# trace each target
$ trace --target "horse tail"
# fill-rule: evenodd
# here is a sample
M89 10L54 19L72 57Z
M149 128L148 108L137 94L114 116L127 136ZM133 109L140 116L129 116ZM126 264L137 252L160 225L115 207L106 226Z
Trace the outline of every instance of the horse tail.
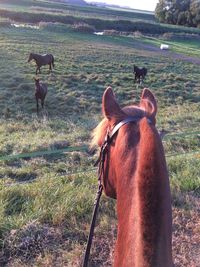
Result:
M54 69L55 67L53 54L52 56L52 65Z

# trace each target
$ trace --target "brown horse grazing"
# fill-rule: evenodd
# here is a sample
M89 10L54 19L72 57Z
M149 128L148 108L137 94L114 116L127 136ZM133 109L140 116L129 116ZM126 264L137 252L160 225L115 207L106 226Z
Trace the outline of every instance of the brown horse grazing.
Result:
M28 61L29 63L31 60L35 60L37 66L36 71L36 75L38 74L38 70L40 74L41 73L41 69L40 71L41 66L45 65L49 65L49 71L52 71L52 66L54 69L54 58L52 54L39 55L39 54L30 53Z
M41 101L42 110L44 107L44 102L47 92L47 85L43 83L41 83L39 79L35 78L34 77L35 83L35 95L37 106L37 114L39 110L39 98Z
M110 87L104 92L103 99L103 112L105 117L93 132L93 144L98 144L100 147L104 142L106 137L112 136L106 149L102 181L105 194L110 197L117 199L117 206L118 228L117 239L115 248L114 267L173 267L171 242L172 236L172 222L171 199L168 174L164 152L161 140L155 125L156 121L157 105L154 96L149 89L144 89L139 106L129 106L121 109L114 96L112 89ZM120 121L121 125L113 136L113 127L118 127Z

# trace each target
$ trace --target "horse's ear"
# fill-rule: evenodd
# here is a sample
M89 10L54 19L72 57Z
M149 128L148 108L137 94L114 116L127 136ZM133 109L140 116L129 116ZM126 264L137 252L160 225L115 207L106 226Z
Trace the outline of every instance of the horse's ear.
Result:
M39 77L35 76L33 79L36 81L39 81Z
M115 121L122 118L125 114L120 107L115 98L113 91L111 87L108 87L105 91L103 95L102 104L102 108L104 116L110 121L112 120Z
M143 89L143 90L140 102L140 107L149 115L154 118L155 118L157 111L157 103L155 98L152 92L147 88Z

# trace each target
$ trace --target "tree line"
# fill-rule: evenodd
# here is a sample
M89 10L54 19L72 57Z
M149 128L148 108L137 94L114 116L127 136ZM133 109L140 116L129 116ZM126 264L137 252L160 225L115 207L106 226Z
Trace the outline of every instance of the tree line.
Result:
M167 23L171 24L188 26L193 27L199 27L200 29L200 1L198 0L159 0L159 2L156 7L155 11L155 15L159 22L163 23Z

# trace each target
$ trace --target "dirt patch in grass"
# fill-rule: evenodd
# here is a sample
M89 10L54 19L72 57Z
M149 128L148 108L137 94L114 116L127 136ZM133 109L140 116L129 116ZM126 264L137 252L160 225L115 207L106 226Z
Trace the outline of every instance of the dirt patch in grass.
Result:
M200 260L200 213L192 211L184 212L178 209L174 209L173 214L173 250L175 266L178 267L198 267Z
M59 243L62 243L62 234L60 229L47 226L48 225L40 225L37 223L33 223L26 225L23 229L17 230L13 230L6 236L2 251L0 255L0 266L13 266L14 263L18 264L20 263L24 266L30 266L33 264L35 257L44 257L45 250L48 251L56 251L58 247Z
M21 182L35 180L37 178L37 174L33 172L29 173L22 173L10 172L6 175L8 175L8 177L16 181Z

